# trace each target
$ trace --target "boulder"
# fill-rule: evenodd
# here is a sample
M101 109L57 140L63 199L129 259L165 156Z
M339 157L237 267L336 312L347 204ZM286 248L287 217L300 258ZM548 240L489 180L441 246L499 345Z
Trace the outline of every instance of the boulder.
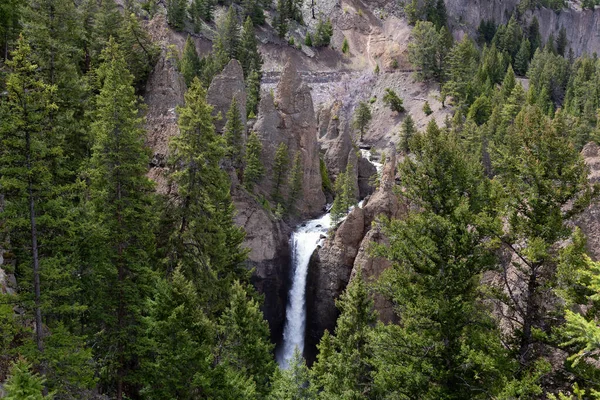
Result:
M216 117L219 113L222 118L215 120L215 127L218 132L222 132L226 123L226 116L234 96L237 101L241 119L244 127L246 123L246 92L243 71L240 63L236 60L232 59L223 70L221 73L214 77L209 87L206 98L208 103L214 107L213 113Z

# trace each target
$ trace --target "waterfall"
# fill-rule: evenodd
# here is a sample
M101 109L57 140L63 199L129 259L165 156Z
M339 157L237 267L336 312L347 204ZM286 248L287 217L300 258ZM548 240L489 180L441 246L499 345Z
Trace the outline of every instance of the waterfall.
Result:
M281 368L287 368L296 348L302 353L304 346L306 315L306 302L305 298L306 288L306 282L310 258L320 241L322 236L327 234L331 221L329 213L317 219L308 221L295 230L290 240L292 249L292 260L293 276L292 285L289 292L286 313L286 322L283 337L283 345L278 356L278 362Z

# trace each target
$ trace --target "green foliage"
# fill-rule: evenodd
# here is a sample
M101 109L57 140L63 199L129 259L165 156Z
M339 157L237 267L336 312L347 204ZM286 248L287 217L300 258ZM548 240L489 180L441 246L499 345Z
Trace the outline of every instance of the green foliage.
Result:
M428 116L432 114L433 112L430 105L428 101L427 100L424 104L422 109L426 116Z
M225 155L231 160L233 167L239 170L242 168L244 155L244 136L245 128L243 125L236 97L234 96L226 116L227 121L224 128L224 137L227 147Z
M197 53L195 44L192 38L188 35L184 48L182 57L179 63L179 70L183 77L185 82L188 87L190 86L194 78L198 76L200 72L200 61L199 57Z
M282 142L277 148L274 158L274 162L272 174L273 186L272 198L275 203L279 205L283 204L283 193L285 190L285 184L287 181L289 166L289 155L288 146Z
M265 18L262 3L258 0L242 0L242 16L250 19L254 25L263 25L265 21Z
M254 27L252 20L248 16L243 26L240 39L240 44L237 58L242 66L247 82L247 86L249 86L248 80L253 71L260 72L263 62L262 58L258 50L258 45L255 34Z
M331 336L327 333L323 336L318 360L313 367L314 373L313 383L322 391L321 393L324 398L370 398L372 390L371 365L372 350L368 345L371 329L376 320L376 315L373 309L373 303L362 276L362 271L359 269L344 293L335 303L340 311L335 331L335 336Z
M248 191L252 192L254 185L260 181L264 175L264 168L261 161L262 144L256 132L252 131L247 141L245 155L246 159L245 162L244 177L243 179L244 185Z
M289 192L287 206L287 214L295 214L296 210L296 204L302 194L303 184L303 166L302 162L301 155L298 151L295 156L292 168L290 173L289 184Z
M322 183L322 185L324 193L333 193L333 186L329 177L329 174L327 170L327 167L324 160L320 157L320 172Z
M401 124L400 133L399 150L407 154L410 150L410 143L413 137L417 132L417 131L412 115L408 114Z
M360 134L359 139L362 141L363 136L372 118L371 112L369 107L366 102L360 102L355 111L354 112L353 123L353 127L358 130Z
M212 114L213 107L206 103L206 92L198 79L194 79L190 88L185 96L185 106L177 108L180 135L171 139L171 153L168 162L170 169L170 177L176 185L177 190L168 201L166 212L168 217L167 222L171 234L165 247L165 266L168 274L180 266L183 275L195 285L202 300L207 304L206 309L209 316L221 313L227 304L229 287L234 280L247 278L248 271L242 265L247 253L240 247L244 237L243 231L233 224L234 207L230 196L230 182L226 173L218 166L227 149L225 140L215 132Z
M4 386L7 394L2 398L9 400L40 400L47 399L49 400L54 398L53 394L47 395L43 395L44 379L37 374L31 371L31 367L23 360L18 360L12 367L8 378Z
M260 99L260 79L259 70L253 69L250 74L246 80L247 94L246 111L249 119L252 114L255 116L258 111L258 106Z
M329 46L333 33L333 29L331 21L329 19L325 20L319 17L317 24L315 33L313 43L315 47L324 47Z
M418 69L417 75L419 79L426 80L433 79L439 82L443 82L447 54L451 47L448 43L450 39L449 34L446 28L437 29L433 23L426 21L418 21L413 30L414 41L409 44L408 51L408 57L409 61L414 67Z
M277 13L274 18L273 23L278 35L282 39L284 39L288 31L288 20L286 0L277 0L276 7L276 11Z
M344 38L341 49L343 54L348 54L349 50L349 45L347 39L348 38Z
M313 45L312 37L310 33L311 32L307 32L306 37L305 35L304 45L309 46L307 47L312 47Z
M293 357L289 362L289 368L285 369L277 369L274 374L272 391L268 399L273 400L316 400L318 397L316 388L311 383L311 375L300 352L296 349Z
M392 89L386 87L385 92L383 99L383 102L390 107L391 110L400 113L404 112L403 101Z
M461 42L454 46L448 55L447 79L443 86L442 91L442 96L450 96L458 107L463 109L470 106L475 99L478 88L473 78L477 72L479 63L479 53L473 41L466 35Z
M183 0L168 0L167 5L167 20L170 26L171 26L176 30L180 31L184 29L186 20L187 1Z
M356 178L354 170L355 167L350 159L349 159L345 172L339 173L335 181L335 185L334 189L335 193L335 199L330 211L332 223L335 227L348 212L350 208L357 203L356 182Z
M523 76L527 73L528 68L531 57L531 44L527 38L523 38L518 52L515 58L515 63L514 65L515 71L518 75Z

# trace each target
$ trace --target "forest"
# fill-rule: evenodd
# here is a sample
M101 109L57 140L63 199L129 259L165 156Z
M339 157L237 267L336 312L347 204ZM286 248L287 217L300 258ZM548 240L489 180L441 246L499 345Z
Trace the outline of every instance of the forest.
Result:
M246 232L234 223L235 209L231 194L232 175L251 196L266 175L259 136L245 127L239 114L256 119L260 99L270 93L260 89L264 63L254 29L266 25L264 9L274 14L272 30L290 47L289 27L302 23L302 3L296 0L256 1L171 0L166 3L104 0L3 0L0 6L0 269L15 276L17 290L0 292L0 397L11 400L75 399L600 399L600 263L591 259L585 236L576 222L598 199L599 191L580 152L600 141L600 62L596 54L575 56L562 29L543 41L537 19L526 21L518 9L505 25L482 20L476 36L456 40L451 33L443 1L407 2L404 12L413 29L407 52L417 80L436 83L442 103L453 112L441 125L432 120L419 130L394 90L386 91L385 105L404 117L396 148L400 156L394 193L407 210L405 217L375 221L389 243L371 246L372 255L388 259L391 265L375 283L362 278L360 270L336 302L339 312L335 330L323 334L312 366L297 352L287 369L277 366L268 324L262 312L264 297L252 286L244 239ZM148 20L164 12L171 29L189 34L181 55L176 49L169 56L186 85L184 104L176 109L179 134L170 140L167 181L175 190L160 193L147 174L152 155L145 139L145 84L161 52L145 28ZM259 201L278 218L294 220L302 190L301 158L281 145L273 156L273 193ZM217 131L212 107L206 100L208 85L233 58L241 63L248 95L244 109L233 99L221 135ZM322 162L323 190L333 194L333 231L356 202L347 174L340 173L333 184ZM315 30L305 36L304 45L314 49L331 47L332 21L320 17ZM209 23L217 25L211 51L200 56L191 37ZM370 126L371 104L362 101L353 114L356 144ZM373 292L392 302L396 323L379 322ZM522 4L522 10L553 4ZM223 17L214 22L217 8Z

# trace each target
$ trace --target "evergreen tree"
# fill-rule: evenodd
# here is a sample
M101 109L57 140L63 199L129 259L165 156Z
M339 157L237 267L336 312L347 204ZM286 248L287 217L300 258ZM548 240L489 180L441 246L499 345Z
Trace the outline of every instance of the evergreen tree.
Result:
M396 313L402 316L399 324L382 325L378 327L373 338L373 350L374 380L377 391L396 398L483 398L501 391L513 372L492 322L480 305L477 288L481 273L494 267L495 258L491 248L481 240L487 236L487 225L493 215L489 207L488 189L480 163L464 152L462 143L451 133L440 129L431 121L425 133L415 136L410 145L414 157L406 157L400 168L402 176L406 178L404 196L415 207L406 220L393 220L384 226L384 231L391 241L389 246L378 249L392 261L394 265L387 271L381 286L397 307Z
M350 160L349 160L345 171L339 174L336 179L334 190L336 196L330 212L333 226L337 225L341 219L341 218L345 216L350 208L351 207L356 204L357 193L355 192L354 177L351 175L354 170L354 166Z
M188 15L189 19L193 26L194 33L200 33L202 26L202 20L205 16L207 4L207 0L192 0L188 8Z
M515 71L518 75L523 76L527 73L528 68L529 64L529 60L531 59L531 46L529 40L524 37L521 43L520 48L515 58L515 66L514 64Z
M193 284L185 278L181 270L177 267L170 280L161 279L157 281L154 299L149 301L147 323L147 330L153 355L144 365L144 376L145 386L143 393L147 399L193 398L195 392L208 390L206 381L211 382L211 355L215 339L215 328L203 311L204 306ZM196 383L205 383L205 387L197 387Z
M528 38L531 44L531 49L530 54L534 54L536 50L542 46L542 40L539 28L539 22L536 16L534 16L530 25L528 29Z
M95 230L90 236L90 240L95 240L93 252L95 263L92 273L94 281L94 301L90 306L90 317L99 334L95 337L94 349L102 371L101 375L103 386L118 400L135 393L134 383L138 357L144 352L142 341L143 336L142 315L145 299L149 295L152 275L150 265L154 242L153 228L154 218L151 210L153 186L146 176L149 154L144 144L144 134L133 86L133 77L127 69L124 57L118 45L112 38L103 52L104 62L98 71L103 86L96 98L97 108L92 126L92 134L95 139L89 171L90 189L89 193Z
M222 45L222 49L229 60L237 57L240 50L240 28L237 14L234 7L230 6L225 16L218 29L217 37L217 41Z
M400 113L404 111L403 102L401 98L390 88L386 88L385 93L383 99L384 103L389 106L391 110Z
M409 60L419 71L417 74L419 78L424 80L433 79L439 82L443 81L446 57L450 47L447 42L448 34L446 28L443 28L438 31L433 23L427 21L418 21L413 31L414 41L409 44L408 51Z
M243 179L244 185L248 191L252 192L254 185L260 181L264 174L264 168L261 161L262 145L255 131L252 131L247 141L245 155L246 159L245 162L244 177Z
M245 78L248 80L253 70L260 72L262 67L263 60L259 52L253 23L249 16L244 24L241 34L238 59L243 69Z
M552 249L557 243L571 236L571 230L565 222L589 201L589 197L585 167L578 153L565 138L567 136L563 118L558 114L553 123L536 106L528 106L520 112L504 141L493 146L493 164L497 173L496 180L506 200L503 217L507 224L504 228L499 225L496 235L504 247L520 260L512 264L518 276L517 284L523 288L523 293L518 297L508 288L509 295L501 301L518 316L519 328L514 330L513 347L519 361L526 369L532 367L542 354L543 337L548 328L547 322L550 317L540 306L540 297L544 292L543 288L549 288L553 285L552 272L556 265L558 254ZM565 205L576 202L570 211L566 211Z
M198 76L200 71L200 60L197 53L195 44L192 38L188 35L184 48L182 57L179 63L179 70L181 73L187 86L190 86L194 78Z
M313 45L312 37L310 33L311 32L307 32L306 36L305 37L304 45L310 47L314 46Z
M259 0L242 0L242 16L245 17L250 18L254 25L263 25L265 21L265 17L264 15L263 8Z
M282 193L285 189L284 185L287 180L289 165L289 157L288 146L282 142L278 147L274 156L273 175L273 186L272 199L277 204L283 204L283 197Z
M252 69L249 76L246 80L247 94L246 111L249 119L252 115L255 118L258 111L258 106L260 99L260 74L256 69Z
M355 111L354 114L353 124L354 128L358 130L360 134L359 139L361 142L364 134L372 118L371 112L369 107L366 102L360 102Z
M123 25L118 34L118 44L123 49L127 49L124 54L128 69L134 77L134 86L138 92L145 88L147 77L154 68L160 54L160 50L152 41L147 31L141 25L134 13L124 16Z
M310 371L306 365L301 353L296 349L293 357L289 362L289 368L285 369L276 369L273 380L272 390L268 400L316 400L318 397L316 387L311 384L311 376Z
M167 20L170 26L171 26L176 30L180 31L184 29L186 20L187 1L183 0L168 0L167 5Z
M330 20L325 20L319 17L317 24L315 33L313 43L315 47L324 47L329 46L333 32L333 28Z
M345 398L349 399L372 398L372 383L370 373L372 369L370 362L372 349L368 345L371 329L376 320L376 315L373 309L373 303L362 276L360 268L336 304L341 313L336 323L335 336L324 338L327 348L319 357L314 367L315 371L315 383L322 389L324 398Z
M206 305L207 316L219 315L225 308L231 283L237 279L247 279L247 272L241 263L245 260L246 252L240 247L244 237L243 231L232 223L234 210L230 193L230 182L226 173L218 166L227 149L224 139L215 132L212 115L213 108L206 101L206 91L196 77L185 95L185 106L177 108L180 135L171 139L171 153L168 162L171 172L171 178L176 185L177 192L170 196L166 211L170 236L166 245L166 269L169 274L179 267L186 278L195 285L202 302Z
M289 191L287 207L287 212L290 214L294 214L297 201L298 201L302 193L303 179L303 167L302 162L301 155L298 151L294 158L293 165L290 174Z
M473 78L477 72L479 61L479 53L476 48L474 42L466 35L462 41L452 48L448 56L448 62L447 81L443 84L442 96L450 96L457 105L462 108L468 107L474 100L478 92L478 88Z
M274 27L277 32L278 36L282 39L284 39L287 33L288 29L288 20L286 4L286 0L277 0L276 10L276 14L273 21Z
M30 370L30 366L23 360L18 360L12 367L8 378L4 386L6 393L3 398L7 400L34 400L53 399L53 395L43 395L44 379Z
M17 37L20 29L19 22L20 14L21 16L22 5L20 0L8 0L1 3L0 6L0 51L2 51L2 58L6 61L11 50L13 42Z
M400 132L400 136L399 149L407 155L410 150L410 142L412 138L417 132L417 130L412 117L409 113L401 124Z
M270 342L268 325L264 318L257 301L249 297L248 290L238 282L234 282L231 291L230 303L221 318L220 341L217 357L221 363L230 367L250 380L254 381L257 394L264 399L269 391L269 381L276 367L272 355L273 346Z
M568 45L568 41L565 27L564 26L560 29L558 37L556 39L556 50L559 56L566 56L566 49Z
M244 147L244 127L240 116L240 112L236 97L234 97L226 116L227 121L224 128L224 136L227 147L226 156L231 160L233 167L239 170L243 167Z

